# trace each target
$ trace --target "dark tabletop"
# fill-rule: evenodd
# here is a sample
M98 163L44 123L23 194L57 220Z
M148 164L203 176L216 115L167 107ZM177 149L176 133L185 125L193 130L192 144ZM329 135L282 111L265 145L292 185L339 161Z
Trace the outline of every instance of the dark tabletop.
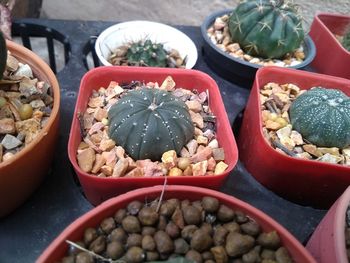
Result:
M10 215L0 220L0 263L33 262L58 234L74 220L94 207L83 196L68 158L67 153L68 136L80 81L83 75L87 70L83 63L83 48L92 36L96 36L106 28L116 22L47 20L25 19L17 22L40 24L58 31L69 38L71 49L71 55L67 64L57 75L61 90L61 114L59 140L56 146L56 153L52 168L39 188L27 202ZM286 228L299 240L304 244L327 211L298 205L283 199L266 189L250 175L239 160L237 165L222 187L222 192L229 194L247 202L268 214ZM195 68L208 74L216 81L220 89L229 118L232 124L236 125L249 95L249 90L240 87L221 78L212 71L203 60L201 49L202 39L199 27L185 26L175 26L189 36L196 45L199 55Z

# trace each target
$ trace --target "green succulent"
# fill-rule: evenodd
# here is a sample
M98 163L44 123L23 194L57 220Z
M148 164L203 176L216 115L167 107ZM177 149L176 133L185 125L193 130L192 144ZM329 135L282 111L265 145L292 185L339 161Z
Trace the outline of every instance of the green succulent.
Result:
M229 29L232 40L240 44L241 48L249 55L270 59L276 58L280 58L300 47L305 35L302 25L302 18L298 10L297 6L290 1L284 0L244 0L234 9L229 19Z
M159 43L154 43L148 39L144 41L143 40L133 43L132 43L127 52L127 58L128 62L134 64L142 66L159 67L167 67L167 53L164 48L163 44Z

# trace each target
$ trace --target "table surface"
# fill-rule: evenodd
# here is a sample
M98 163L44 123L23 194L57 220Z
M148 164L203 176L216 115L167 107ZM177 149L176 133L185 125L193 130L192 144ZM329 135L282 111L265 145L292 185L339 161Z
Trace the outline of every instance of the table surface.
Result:
M87 21L72 21L36 19L24 19L19 22L40 24L57 30L68 37L71 45L71 56L66 66L57 75L61 90L61 114L59 140L56 146L56 154L50 171L41 185L28 201L19 208L12 214L0 220L0 263L7 262L34 262L41 253L61 231L77 218L94 207L84 198L74 172L70 164L67 153L67 147L69 132L80 80L87 70L83 63L83 48L92 36L96 36L106 28L116 22ZM221 191L245 201L269 215L291 232L294 236L304 244L308 239L326 212L326 210L320 210L298 205L281 198L265 188L250 175L239 160L237 165L224 184ZM237 118L244 108L249 95L249 91L223 79L213 72L204 61L201 50L203 40L202 39L199 27L185 26L175 26L189 36L195 42L199 55L195 69L202 71L210 75L218 84L231 124Z

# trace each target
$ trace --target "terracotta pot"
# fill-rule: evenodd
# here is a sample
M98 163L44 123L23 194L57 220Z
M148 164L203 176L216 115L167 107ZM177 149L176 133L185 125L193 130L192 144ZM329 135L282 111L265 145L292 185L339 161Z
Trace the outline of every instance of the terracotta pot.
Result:
M47 64L39 57L31 51L11 41L7 41L7 45L8 49L19 61L30 65L36 77L49 83L53 89L54 99L53 107L51 115L45 127L40 132L38 136L27 146L19 152L14 155L14 157L4 162L0 163L0 191L1 195L0 204L0 218L12 212L28 198L35 190L39 185L47 173L53 158L55 142L58 136L58 125L59 117L60 95L59 86L56 77Z
M93 205L97 205L110 198L134 189L158 185L163 185L165 177L111 177L103 178L84 172L79 166L77 160L77 150L82 138L81 135L80 125L77 117L79 113L86 111L87 104L92 92L100 87L107 87L112 80L121 83L128 83L134 80L141 80L145 82L155 82L162 83L167 76L171 76L174 80L177 86L186 89L195 89L199 92L208 91L210 98L209 106L214 114L217 118L217 137L220 147L223 147L225 152L225 161L228 165L227 169L222 173L217 175L195 176L179 176L167 177L167 184L192 185L217 189L221 186L226 178L233 169L237 162L238 154L236 143L232 132L219 89L215 81L206 74L195 70L185 69L155 68L145 67L106 66L93 69L86 73L81 82L70 133L68 145L68 152L69 158L77 174L85 194L87 198Z
M319 263L337 262L338 263L348 263L345 241L345 228L346 212L348 208L350 200L350 188L349 186L340 198L336 201L317 227L306 246L307 248Z
M325 13L320 13L315 16L309 33L315 44L316 48L316 56L312 63L312 65L318 72L326 74L350 79L350 52L346 50L336 38L334 35L343 35L347 27L350 27L350 16Z
M154 186L156 187L143 188L129 192L109 200L100 205L76 220L61 233L42 254L37 261L37 263L46 263L57 262L66 254L68 247L66 240L77 241L83 237L84 230L88 227L93 227L98 225L104 218L112 216L118 209L123 208L131 201L138 200L142 202L152 200L160 196L164 186ZM181 186L175 185L173 186L166 186L163 199L177 198L180 199L188 199L192 201L199 200L204 196L211 196L216 198L223 204L236 210L241 211L256 221L261 226L263 231L269 231L276 230L281 238L282 243L288 250L295 262L301 263L312 262L316 262L307 251L288 231L271 218L259 210L244 202L231 196L215 191L203 188L187 186Z
M258 70L255 80L245 111L238 142L240 158L249 172L263 185L281 196L295 202L320 208L329 208L350 184L350 167L343 165L333 164L311 160L306 160L285 155L278 152L267 142L263 134L262 127L262 119L260 99L260 89L266 84L270 82L275 82L280 84L291 83L299 86L303 91L315 86L322 86L328 88L338 88L350 97L350 81L345 79L303 71L273 67L265 67Z

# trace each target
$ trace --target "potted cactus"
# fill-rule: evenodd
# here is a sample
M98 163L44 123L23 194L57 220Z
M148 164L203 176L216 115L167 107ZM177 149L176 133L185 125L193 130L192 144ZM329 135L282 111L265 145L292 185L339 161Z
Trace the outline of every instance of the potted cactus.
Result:
M237 156L235 141L226 114L219 90L214 80L205 74L197 71L184 69L166 69L142 67L99 67L88 72L82 80L71 129L68 147L69 158L74 167L87 198L92 204L96 205L109 198L133 189L166 183L170 185L175 184L201 186L218 189L235 165Z
M114 25L104 30L98 37L96 41L95 48L96 53L102 65L111 66L109 65L124 66L145 66L158 67L181 68L191 68L195 65L197 58L197 51L195 46L191 39L179 30L164 24L147 21L131 21Z
M29 50L9 40L5 41L2 34L0 33L0 128L0 190L2 197L0 204L0 218L13 211L27 199L39 185L48 171L54 152L54 144L58 135L58 119L60 99L60 94L57 80L54 74L45 62Z
M302 26L302 18L299 11L298 6L291 1L255 0L242 0L234 10L226 10L214 13L207 18L202 25L201 29L204 40L204 50L206 59L210 62L209 64L226 78L234 81L238 74L239 80L245 80L245 84L249 86L253 80L257 69L263 66L273 65L277 66L295 68L305 68L312 60L315 53L314 46L311 39L306 35Z
M318 72L350 79L350 70L348 66L350 63L350 22L350 16L348 15L333 14L327 13L318 13L314 18L310 31L310 35L314 42L317 50L315 58L312 65Z
M301 71L271 67L267 67L258 70L254 86L251 92L244 115L239 138L240 157L249 172L266 187L291 201L320 208L329 208L350 183L349 174L350 170L349 109L349 80Z

